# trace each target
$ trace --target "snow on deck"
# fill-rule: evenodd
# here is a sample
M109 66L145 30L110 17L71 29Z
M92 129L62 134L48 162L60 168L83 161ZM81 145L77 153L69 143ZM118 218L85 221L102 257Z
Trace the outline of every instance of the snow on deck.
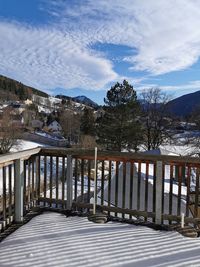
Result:
M85 266L89 267L98 266L131 266L144 267L149 266L160 267L173 266L177 267L192 266L200 266L200 238L194 239L186 238L175 232L156 231L145 227L125 224L114 222L109 222L105 224L96 224L87 220L87 218L79 217L66 217L61 214L50 212L38 216L34 218L27 224L23 226L3 241L0 245L0 267L10 266L20 267L31 266L44 267L57 266L61 267L72 266Z

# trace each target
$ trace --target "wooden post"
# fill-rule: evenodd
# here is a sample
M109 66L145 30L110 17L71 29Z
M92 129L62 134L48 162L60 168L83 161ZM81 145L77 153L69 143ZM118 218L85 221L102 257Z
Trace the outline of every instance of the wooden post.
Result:
M155 223L157 224L161 224L162 220L162 182L163 176L162 178L163 170L163 165L162 161L157 161L156 164L156 194L155 217Z
M72 176L72 157L71 155L67 155L67 207L66 205L67 210L71 210L72 206L73 191Z
M23 170L21 167L21 161L22 160L19 159L15 160L15 222L19 223L23 221L23 197L24 179L24 175Z

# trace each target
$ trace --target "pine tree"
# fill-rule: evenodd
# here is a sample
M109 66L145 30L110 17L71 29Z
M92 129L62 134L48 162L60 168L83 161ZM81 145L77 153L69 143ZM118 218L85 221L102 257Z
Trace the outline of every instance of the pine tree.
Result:
M81 132L85 135L94 135L95 133L95 121L94 114L92 109L86 107L84 110L84 112L81 118Z
M106 148L106 149L120 151L124 148L137 150L140 142L141 136L141 128L140 123L138 119L139 109L139 102L138 104L136 93L132 86L125 79L122 84L117 83L107 92L107 96L104 100L105 105L104 108L104 113L98 121L97 132L98 140L96 140Z

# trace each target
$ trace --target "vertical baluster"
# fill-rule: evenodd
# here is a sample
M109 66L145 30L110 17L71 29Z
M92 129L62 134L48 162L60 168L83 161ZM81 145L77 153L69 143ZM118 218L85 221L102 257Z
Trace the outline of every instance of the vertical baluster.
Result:
M111 200L111 186L112 172L112 161L109 161L109 167L108 182L108 205L110 208ZM108 215L110 215L110 212L108 212Z
M126 163L124 160L123 165L123 176L122 191L122 208L126 209L125 208L126 196ZM124 212L122 215L122 218L124 218Z
M119 191L118 186L119 170L119 163L120 162L116 161L116 167L115 182L115 207L118 207L118 189ZM115 216L117 216L117 212L115 212Z
M180 217L181 213L181 195L182 179L182 166L179 166L178 171L178 195L177 210L177 215L179 215Z
M163 171L164 165L162 161L157 161L156 164L156 193L155 214L155 220L156 224L161 224L162 222L162 209L163 187Z
M198 212L199 196L199 177L200 171L199 166L196 170L196 179L195 194L195 202L194 213L194 217L197 218L198 216Z
M3 205L3 191L2 193L3 187L3 179L4 178L0 179L0 222L2 220ZM0 176L4 177L3 176L2 171L2 167L0 167ZM1 222L0 224L0 233L1 231L1 226L2 228Z
M138 181L137 196L137 210L140 210L140 194L141 196L140 192L141 194L140 190L141 192L140 186L141 188L141 162L138 162Z
M153 172L153 213L157 212L156 211L156 164L154 161ZM155 216L153 219L153 222L155 222Z
M32 191L31 198L32 206L34 206L35 200L35 175L34 171L35 167L34 169L35 165L34 167L35 160L36 159L32 158Z
M12 165L9 165L8 169L9 185L8 191L9 199L8 201L9 205L9 212L8 210L9 214L9 223L13 222L12 221Z
M104 161L102 161L102 165L101 180L101 205L104 205Z
M173 166L171 163L170 168L170 183L169 198L169 215L172 215L173 197ZM171 224L171 220L169 220L170 225Z
M134 162L130 162L130 183L129 198L129 209L132 210L133 194L133 183L134 167ZM132 217L130 214L129 216L130 220Z
M56 209L58 206L58 202L59 188L59 181L58 183L59 177L59 157L56 157Z
M84 202L84 159L82 159L81 162L81 202Z
M66 207L65 206L64 202L65 196L65 179L66 181L65 172L65 157L62 157L62 208Z
M145 182L145 211L148 212L148 185L149 171L149 163L146 163L146 174L145 179L146 177ZM145 220L147 220L147 217L145 217Z
M73 172L72 167L72 157L71 155L67 155L67 163L66 180L66 186L67 190L66 195L67 196L66 207L67 210L72 210L73 192L73 185L72 170Z
M162 199L161 206L162 204L161 209L161 214L164 214L165 197L165 192L164 194L165 188L165 170L166 166L164 162L163 161L162 174L162 178L161 176L162 182ZM162 224L163 222L163 216L161 222Z
M23 163L24 177L24 194L23 192L24 196L24 213L26 213L27 208L28 210L27 205L27 175L26 168L27 162L25 159Z
M50 160L50 207L52 207L52 190L53 184L52 180L53 172L53 159L51 155Z
M41 205L40 204L39 200L40 196L41 180L40 164L40 160L41 160L40 156L37 156L36 159L36 193L37 205Z
M189 217L189 210L190 196L190 180L191 172L191 168L192 167L188 166L187 171L187 190L186 205L186 217Z
M75 169L74 173L75 179L75 183L74 188L75 186L74 191L74 200L76 203L77 199L77 190L78 176L78 160L76 157L75 162Z
M3 167L3 220L5 223L6 226L7 214L6 210L7 206L6 191L6 167Z
M90 189L91 175L91 160L88 160L88 190L87 199L87 203L90 203ZM89 208L88 211L89 213Z
M44 194L44 206L46 206L46 198L47 184L47 158L48 157L44 156L44 190L43 188Z
M22 168L23 164L23 163L20 159L16 159L18 160L15 160L15 178L14 176L15 184L15 221L21 223L23 220L24 198L23 200L24 192L24 169Z
M30 165L30 160L28 160L28 191L27 189L28 193L27 200L28 204L27 202L28 205L27 206L28 210L30 208L30 204L31 198L30 199L31 192L30 177L30 168L31 170Z

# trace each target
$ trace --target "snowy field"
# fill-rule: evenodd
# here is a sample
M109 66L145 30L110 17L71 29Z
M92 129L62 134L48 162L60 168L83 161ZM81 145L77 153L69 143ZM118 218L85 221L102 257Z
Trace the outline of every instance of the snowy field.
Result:
M34 218L27 224L23 226L4 240L0 245L0 266L19 267L31 266L44 267L56 266L54 267L84 266L88 267L99 266L107 266L156 267L185 267L200 266L200 238L192 239L184 237L175 232L156 231L145 227L112 222L105 224L96 224L88 221L87 218L75 217L67 217L58 213L48 212Z

